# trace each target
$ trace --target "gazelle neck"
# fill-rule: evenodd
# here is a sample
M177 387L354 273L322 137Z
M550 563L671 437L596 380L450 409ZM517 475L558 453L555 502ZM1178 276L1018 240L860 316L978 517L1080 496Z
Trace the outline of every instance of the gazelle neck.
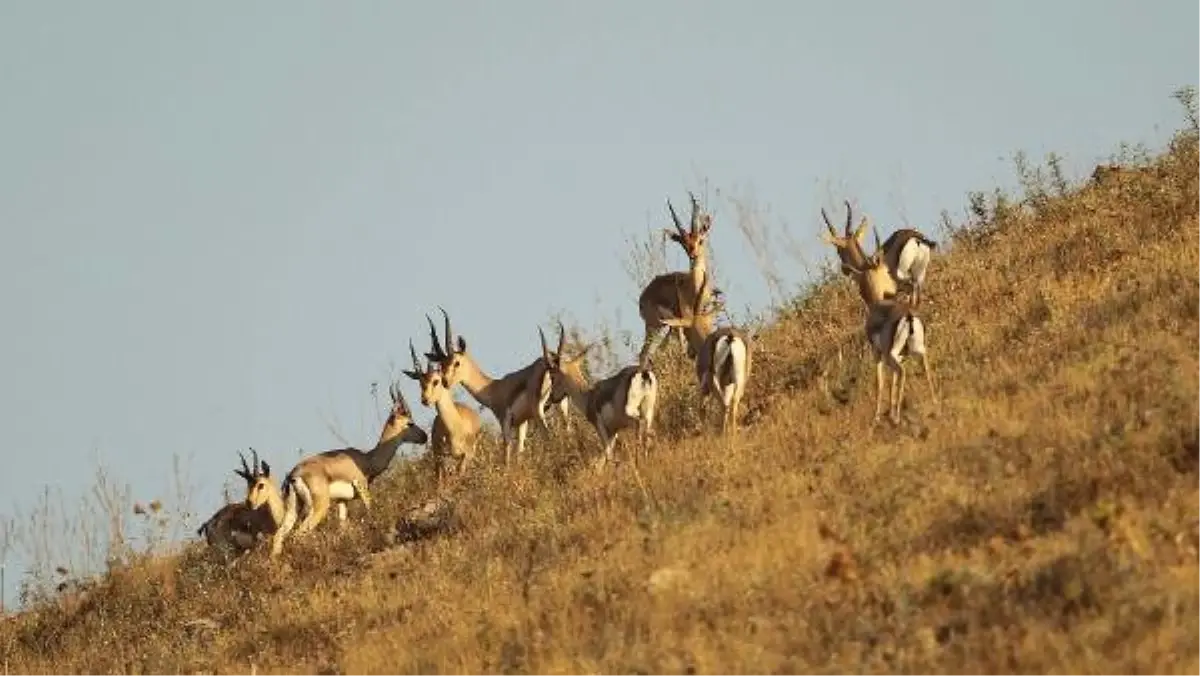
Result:
M886 302L894 301L896 291L895 286L884 282L883 275L891 274L884 268L875 268L858 277L859 292L862 299L868 308Z
M581 373L573 369L559 371L563 383L563 387L566 391L567 395L577 409L585 414L588 410L591 393L591 387L584 379Z
M453 430L458 430L461 426L462 419L460 415L450 390L446 389L442 389L441 393L435 402L435 408L439 416L448 429Z
M405 429L401 428L390 437L381 436L374 448L364 454L366 465L363 469L368 480L372 480L384 472L390 465L398 451Z
M267 500L266 504L273 524L277 527L284 522L286 508L280 490L273 484L271 484L271 490L267 491Z
M709 336L716 331L716 327L710 324L702 325L694 324L684 330L684 334L689 346L694 354L698 354Z
M690 270L690 274L693 292L698 292L702 285L708 269L708 255L706 249L701 249L695 259L691 261Z
M492 386L495 381L479 367L474 358L464 353L461 356L461 383L468 392L481 404L490 409L495 410L497 402ZM439 398L438 406L442 405Z

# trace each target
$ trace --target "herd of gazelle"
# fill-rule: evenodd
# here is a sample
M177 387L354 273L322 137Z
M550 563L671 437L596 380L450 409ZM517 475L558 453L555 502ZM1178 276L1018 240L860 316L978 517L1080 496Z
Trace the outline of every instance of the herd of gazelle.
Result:
M372 482L388 468L401 444L428 445L441 489L448 465L460 476L474 460L483 422L478 411L453 397L453 387L460 385L499 422L506 466L524 453L530 422L548 428L548 412L557 405L570 432L570 406L579 411L600 437L600 465L613 461L618 434L635 431L643 455L652 434L660 383L650 359L661 339L673 331L694 361L702 416L709 397L718 399L723 411L721 430L728 439L736 435L741 401L751 374L753 345L746 333L732 326L716 327L717 302L708 272L708 237L713 221L689 192L692 219L686 228L668 199L667 205L674 227L664 232L688 254L689 270L656 275L638 297L638 309L646 330L637 362L604 379L589 383L581 367L592 344L567 354L562 324L554 350L539 326L540 353L523 367L497 378L487 374L468 351L466 339L454 333L449 316L442 308L443 336L426 314L431 348L421 356L409 340L412 369L402 373L419 384L421 404L437 411L429 435L413 422L412 411L396 383L390 389L392 407L373 449L342 448L303 457L277 487L269 466L252 450L252 466L243 458L236 474L246 480L246 500L225 505L198 529L210 545L246 552L262 536L272 537L271 555L279 555L286 537L308 533L324 520L330 507L336 504L339 524L345 525L348 503L357 499L370 509ZM889 393L889 419L898 423L906 380L905 357L919 357L935 402L937 398L925 342L925 323L916 313L935 243L914 229L899 229L883 242L875 230L875 251L868 256L862 246L868 219L854 228L848 201L844 231L839 234L822 208L825 225L824 241L836 248L843 274L854 279L866 308L865 335L877 362L875 422L882 418L885 369L893 373ZM908 301L898 298L901 284L910 296Z

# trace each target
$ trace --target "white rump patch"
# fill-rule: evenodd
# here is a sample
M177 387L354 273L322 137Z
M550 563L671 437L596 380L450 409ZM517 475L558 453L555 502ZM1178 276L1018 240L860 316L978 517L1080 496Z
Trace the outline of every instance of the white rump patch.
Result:
M632 418L639 419L641 415L643 401L649 398L653 399L657 393L658 382L656 376L651 371L639 371L633 375L630 381L626 398L625 407L626 415Z
M902 249L897 259L897 267L895 271L895 277L900 281L921 283L924 277L925 269L929 262L931 251L929 247L915 237L908 240Z
M747 353L747 347L743 339L733 336L724 336L718 341L714 351L713 378L721 397L723 403L726 407L730 406L736 393L745 386ZM726 363L731 361L729 366L733 376L726 381L724 376Z

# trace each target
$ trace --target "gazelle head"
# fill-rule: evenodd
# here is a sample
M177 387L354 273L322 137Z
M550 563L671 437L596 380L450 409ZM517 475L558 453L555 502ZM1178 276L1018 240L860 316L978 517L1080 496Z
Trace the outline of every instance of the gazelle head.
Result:
M410 352L413 369L403 371L404 375L418 382L420 387L422 404L428 407L435 406L437 402L450 388L442 370L431 360L423 367L410 339Z
M264 461L260 461L255 450L251 448L253 460L253 466L248 466L245 457L239 452L242 468L234 472L246 480L248 485L247 496L245 502L246 506L252 509L256 509L267 503L270 496L276 489L270 474L270 466Z
M412 412L403 395L397 383L392 383L389 388L389 393L391 401L391 409L379 437L380 442L386 442L399 437L401 442L405 442L420 446L426 444L428 439L426 432L413 421Z
M694 357L696 346L703 342L706 337L714 331L719 305L713 299L708 275L706 272L702 279L701 285L690 306L686 303L682 294L677 291L679 306L683 312L683 316L676 318L666 318L661 321L665 326L683 329L689 345L689 356Z
M845 275L851 275L853 269L862 269L866 264L866 255L862 246L862 242L866 234L867 218L863 216L858 227L852 233L852 208L849 201L845 201L847 212L843 233L839 235L830 220L824 208L821 209L821 214L827 229L822 235L823 241L834 246L841 261L841 272Z
M876 230L875 235L876 250L859 265L847 265L848 272L858 284L861 297L869 305L873 302L896 297L898 290L898 286L888 266Z
M538 329L542 352L542 357L547 367L547 372L551 379L551 401L557 402L569 394L565 386L565 379L569 378L577 382L585 382L582 366L586 355L597 344L592 342L572 356L564 354L565 344L565 330L560 320L559 325L559 339L556 347L552 352L548 347L544 333L539 325Z
M443 384L448 389L462 382L464 363L471 359L467 352L467 343L463 337L454 335L449 317L445 310L439 306L444 319L444 343L439 343L437 332L431 319L426 315L430 334L431 350L425 353L426 358L430 361L430 369L436 364L440 371Z
M690 261L694 262L704 256L708 235L712 225L712 216L702 211L694 194L689 191L689 196L691 204L691 216L689 229L685 229L669 198L667 204L674 226L674 230L668 228L664 230L665 235L683 248Z

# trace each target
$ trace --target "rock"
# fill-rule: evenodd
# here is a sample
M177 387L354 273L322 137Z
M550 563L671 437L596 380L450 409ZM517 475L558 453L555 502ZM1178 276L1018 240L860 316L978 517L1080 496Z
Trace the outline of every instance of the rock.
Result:
M454 504L450 500L434 499L408 511L400 520L397 526L395 542L401 544L429 538L434 536L451 532L457 528L459 524Z

